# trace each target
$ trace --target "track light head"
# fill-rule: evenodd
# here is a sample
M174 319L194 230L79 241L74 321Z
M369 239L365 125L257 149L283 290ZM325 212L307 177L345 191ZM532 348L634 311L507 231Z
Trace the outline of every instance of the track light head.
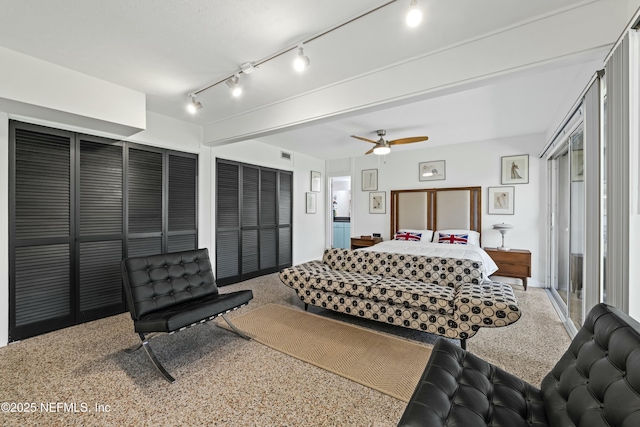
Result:
M294 69L299 72L305 71L303 70L310 65L310 60L305 54L304 56L304 51L302 46L298 46L298 55L294 61L293 66L294 64Z
M415 27L421 23L422 17L422 13L417 5L417 0L411 0L410 5L410 9L406 17L406 22L409 27Z
M202 103L198 101L197 102L196 96L195 94L191 94L190 96L189 94L190 100L190 101L187 106L187 110L192 114L195 114L198 110L202 108Z
M225 81L225 82L231 91L232 96L237 97L241 95L242 93L242 88L239 84L239 78L238 73L230 78Z

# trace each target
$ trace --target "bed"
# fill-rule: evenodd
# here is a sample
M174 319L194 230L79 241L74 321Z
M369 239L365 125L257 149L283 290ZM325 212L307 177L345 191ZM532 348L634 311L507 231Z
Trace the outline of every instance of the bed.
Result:
M449 244L430 242L395 240L389 240L377 244L367 248L362 248L357 250L365 250L371 252L383 252L413 255L436 256L442 258L446 258L465 259L482 262L483 272L483 280L488 280L489 277L498 270L498 267L488 254L481 247L471 245Z
M493 260L481 246L481 187L454 187L448 188L416 189L391 191L390 239L365 249L369 251L386 252L414 255L437 256L443 258L466 259L483 262L483 280L486 280L499 269Z
M481 327L502 327L517 321L521 314L511 286L487 279L498 267L480 245L481 187L399 190L391 192L391 234L394 238L369 247L353 250L335 248L326 250L321 261L311 261L282 270L279 277L284 284L294 289L306 308L309 304L350 315L440 335L460 340L462 347Z

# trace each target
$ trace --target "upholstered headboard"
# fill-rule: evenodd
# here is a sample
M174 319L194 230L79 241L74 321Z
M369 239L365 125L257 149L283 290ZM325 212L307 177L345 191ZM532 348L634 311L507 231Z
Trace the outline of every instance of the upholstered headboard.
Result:
M427 229L431 230L454 229L467 229L481 232L481 187L457 187L455 188L444 188L397 190L391 190L391 213L390 236L394 236L399 229Z

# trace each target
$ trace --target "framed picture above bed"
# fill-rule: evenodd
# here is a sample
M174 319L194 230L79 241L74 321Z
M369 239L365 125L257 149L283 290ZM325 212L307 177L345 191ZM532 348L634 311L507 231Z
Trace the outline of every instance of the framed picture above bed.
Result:
M369 214L386 214L386 192L369 192Z
M501 158L501 185L512 184L525 184L529 183L529 155L517 155L515 156L506 156Z
M507 186L505 187L488 187L488 214L497 215L514 215L514 199L515 187L511 186Z
M425 181L446 180L446 165L445 160L435 161L423 162L419 163L419 181Z

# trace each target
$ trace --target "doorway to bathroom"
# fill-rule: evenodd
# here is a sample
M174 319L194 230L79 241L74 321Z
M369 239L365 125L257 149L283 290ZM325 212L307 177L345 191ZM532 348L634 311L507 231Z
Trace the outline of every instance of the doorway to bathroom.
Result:
M332 177L330 182L331 192L331 206L332 228L332 239L331 246L334 248L350 248L351 226L351 176L341 176L339 177Z

